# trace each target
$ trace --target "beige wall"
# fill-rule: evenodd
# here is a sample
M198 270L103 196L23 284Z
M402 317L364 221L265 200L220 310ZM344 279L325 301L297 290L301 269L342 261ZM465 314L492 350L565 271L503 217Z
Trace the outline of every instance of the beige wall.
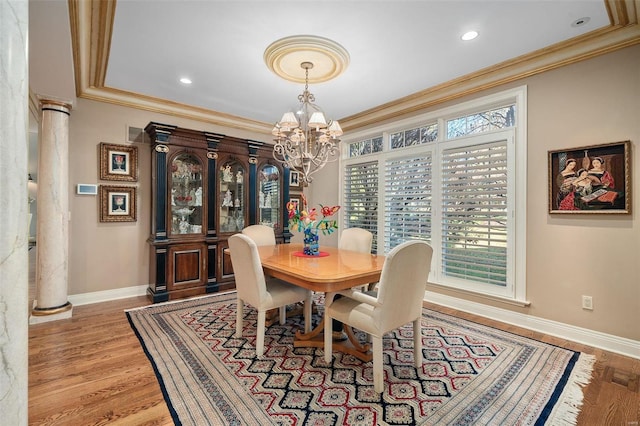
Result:
M637 212L640 183L640 157L638 146L640 139L640 45L522 80L483 93L479 96L524 84L528 85L528 162L527 297L531 304L528 308L520 308L471 296L465 296L433 287L429 289L533 316L640 341L638 318L640 310L640 223L637 215L549 215L547 204L547 151L631 139L634 197L633 210ZM139 143L140 177L138 184L138 222L115 224L98 222L98 197L72 195L71 199L70 294L75 294L148 284L148 248L146 240L149 235L150 197L149 147ZM259 140L268 140L268 136L244 134L239 130L214 128L205 124L83 100L79 100L71 115L71 163L70 180L74 191L76 183L98 183L97 146L100 142L125 143L126 124L142 128L152 120L194 129L207 130ZM338 163L332 163L317 175L314 187L306 191L312 204L338 202ZM593 296L594 311L586 311L581 309L581 295ZM327 244L335 244L337 237L331 236L325 240Z

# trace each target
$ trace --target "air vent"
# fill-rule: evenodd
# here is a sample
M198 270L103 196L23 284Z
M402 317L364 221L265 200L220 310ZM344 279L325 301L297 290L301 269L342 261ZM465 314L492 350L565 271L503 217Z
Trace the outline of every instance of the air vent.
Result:
M145 143L149 142L149 136L142 128L127 126L127 133L128 141L134 143Z

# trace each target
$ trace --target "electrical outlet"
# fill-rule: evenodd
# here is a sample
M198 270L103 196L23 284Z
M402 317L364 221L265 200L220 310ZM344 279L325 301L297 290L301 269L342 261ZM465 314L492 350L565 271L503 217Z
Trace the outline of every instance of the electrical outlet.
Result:
M588 310L593 310L593 301L591 296L582 295L582 308Z

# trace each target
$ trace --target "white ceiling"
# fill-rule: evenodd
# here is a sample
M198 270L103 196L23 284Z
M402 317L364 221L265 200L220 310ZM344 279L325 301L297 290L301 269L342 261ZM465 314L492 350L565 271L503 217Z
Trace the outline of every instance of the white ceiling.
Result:
M268 123L272 123L295 104L303 85L282 80L269 70L262 59L265 48L275 40L292 35L311 34L329 38L341 44L350 54L350 64L345 73L332 81L311 85L310 90L329 117L341 119L525 54L610 25L604 0L545 1L541 0L459 1L331 1L327 0L267 1L118 0L104 86ZM70 100L75 99L70 24L67 0L30 0L30 87L34 93ZM472 29L479 31L479 37L469 42L460 41L461 33ZM586 25L575 27L571 23L583 17L591 18ZM182 75L191 78L194 84L186 86L177 81Z

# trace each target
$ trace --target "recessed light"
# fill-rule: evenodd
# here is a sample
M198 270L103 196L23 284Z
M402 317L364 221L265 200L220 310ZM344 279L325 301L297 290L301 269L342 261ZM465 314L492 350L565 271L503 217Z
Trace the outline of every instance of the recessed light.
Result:
M571 26L574 27L578 27L586 25L590 20L590 17L582 17L572 22Z
M192 80L186 77L181 77L179 81L184 84L188 84L186 85L192 84Z
M462 40L467 41L475 39L478 35L478 32L476 31L469 31L465 33L461 36L461 38Z

